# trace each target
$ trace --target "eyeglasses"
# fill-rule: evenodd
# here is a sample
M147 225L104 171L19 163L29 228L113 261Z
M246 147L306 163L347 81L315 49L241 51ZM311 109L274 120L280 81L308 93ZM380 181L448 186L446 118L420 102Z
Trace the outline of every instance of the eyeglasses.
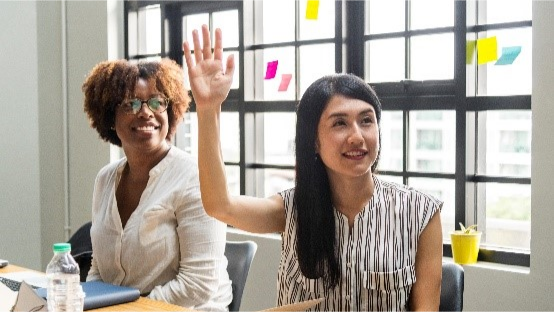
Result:
M119 105L123 110L126 114L137 114L145 103L150 110L154 113L161 113L165 112L168 106L169 100L165 98L159 97L153 97L145 101L138 99L131 99L124 102Z

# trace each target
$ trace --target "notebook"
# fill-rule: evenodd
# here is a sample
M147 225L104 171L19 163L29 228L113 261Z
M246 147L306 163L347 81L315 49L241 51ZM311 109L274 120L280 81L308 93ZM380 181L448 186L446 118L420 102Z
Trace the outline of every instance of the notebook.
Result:
M134 301L140 297L140 293L138 289L130 287L114 285L98 281L92 281L88 282L80 282L85 293L84 304L84 310L88 310L124 303ZM46 292L46 288L39 288L35 290L39 296L46 299L47 294Z

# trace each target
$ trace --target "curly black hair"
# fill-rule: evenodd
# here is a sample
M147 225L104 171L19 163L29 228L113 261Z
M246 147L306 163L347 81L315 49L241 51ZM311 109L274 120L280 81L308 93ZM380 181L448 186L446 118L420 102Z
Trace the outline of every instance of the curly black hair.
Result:
M168 114L169 129L166 140L171 141L179 123L188 109L191 101L188 91L184 86L184 75L182 67L174 61L166 58L156 61L143 61L135 63L126 60L104 61L96 64L84 81L82 88L84 95L84 110L90 121L91 127L95 128L102 139L117 146L121 147L121 141L115 130L115 119L117 106L134 93L136 83L139 78L155 81L156 88L169 99Z

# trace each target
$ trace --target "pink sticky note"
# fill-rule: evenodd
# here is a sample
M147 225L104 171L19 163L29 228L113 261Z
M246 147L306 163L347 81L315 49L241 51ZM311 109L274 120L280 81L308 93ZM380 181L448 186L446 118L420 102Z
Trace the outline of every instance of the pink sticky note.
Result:
M276 73L278 65L278 60L274 60L276 61L271 61L267 63L267 68L265 76L264 80L265 79L273 79L276 75Z
M282 74L282 78L279 86L278 91L281 92L287 91L289 84L292 78L292 74Z

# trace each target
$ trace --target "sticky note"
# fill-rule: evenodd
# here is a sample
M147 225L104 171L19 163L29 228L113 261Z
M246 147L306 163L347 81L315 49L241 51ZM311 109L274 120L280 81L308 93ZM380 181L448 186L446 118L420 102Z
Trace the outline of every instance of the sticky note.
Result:
M289 85L292 78L292 74L282 74L282 76L281 81L279 86L278 91L281 92L287 91Z
M509 65L513 63L516 57L520 54L521 50L521 46L514 46L512 47L503 47L502 50L502 54L501 56L495 64L496 65Z
M476 42L475 40L468 40L466 43L466 64L473 64L473 60L475 52Z
M311 20L317 20L318 16L319 2L319 0L308 0L307 2L306 15L306 19Z
M276 75L276 73L278 65L278 60L274 60L276 61L271 61L267 63L267 67L265 77L264 79L273 79Z
M497 52L497 39L495 35L494 37L479 39L477 41L477 52L478 66L498 59Z

